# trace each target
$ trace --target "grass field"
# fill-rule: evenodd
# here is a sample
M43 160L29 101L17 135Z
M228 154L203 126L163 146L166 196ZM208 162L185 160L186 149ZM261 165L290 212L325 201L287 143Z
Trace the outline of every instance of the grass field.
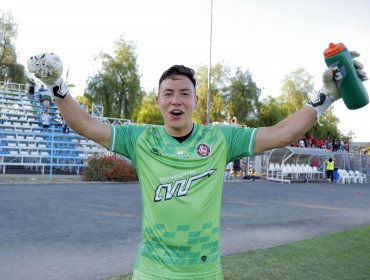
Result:
M361 280L370 279L370 227L368 225L338 233L333 233L320 237L292 243L263 250L251 251L233 255L222 257L222 264L225 280L231 280L254 279L262 280L266 279L283 280L315 279L336 280ZM131 279L131 275L127 275L108 279L111 280L127 280Z

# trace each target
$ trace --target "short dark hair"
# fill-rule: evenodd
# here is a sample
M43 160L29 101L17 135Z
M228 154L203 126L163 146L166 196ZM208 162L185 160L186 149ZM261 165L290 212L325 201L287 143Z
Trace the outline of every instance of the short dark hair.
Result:
M168 78L175 79L173 78L177 75L183 75L189 78L192 83L193 83L195 89L196 87L196 79L194 78L195 72L194 70L190 68L183 65L173 65L162 74L159 80L159 87L164 80Z

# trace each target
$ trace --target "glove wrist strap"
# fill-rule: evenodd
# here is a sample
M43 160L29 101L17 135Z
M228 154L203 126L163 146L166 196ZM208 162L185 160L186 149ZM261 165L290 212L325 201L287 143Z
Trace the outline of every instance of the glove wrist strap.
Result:
M325 88L323 88L319 90L317 94L317 98L314 100L309 101L307 105L316 110L317 115L317 119L319 120L321 116L331 105L334 101L330 96L326 94L326 92Z
M49 91L55 99L64 99L69 93L69 89L67 85L65 83L62 78L58 78L54 83L55 84L50 84L46 85Z

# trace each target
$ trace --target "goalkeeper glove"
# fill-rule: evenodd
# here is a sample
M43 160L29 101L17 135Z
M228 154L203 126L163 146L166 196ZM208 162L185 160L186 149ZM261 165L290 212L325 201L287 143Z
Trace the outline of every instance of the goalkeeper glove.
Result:
M28 60L28 70L32 73L45 84L51 94L56 98L62 99L69 94L69 90L67 85L66 85L61 77L63 70L63 64L57 54L51 53L42 53L31 57Z

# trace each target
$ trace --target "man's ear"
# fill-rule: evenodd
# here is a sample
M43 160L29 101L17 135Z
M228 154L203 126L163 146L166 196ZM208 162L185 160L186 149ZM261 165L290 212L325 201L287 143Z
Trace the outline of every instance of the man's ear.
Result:
M159 110L159 102L158 98L159 98L157 94L156 99L156 106Z

